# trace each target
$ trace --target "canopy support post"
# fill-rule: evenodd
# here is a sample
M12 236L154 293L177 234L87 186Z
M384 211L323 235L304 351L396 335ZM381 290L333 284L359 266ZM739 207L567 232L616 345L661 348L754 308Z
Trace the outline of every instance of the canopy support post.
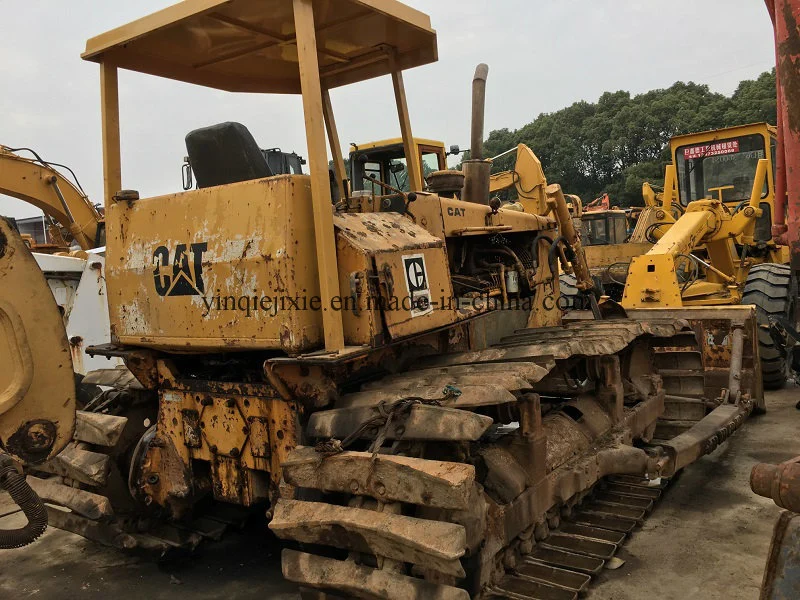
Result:
M103 156L104 191L105 207L110 206L114 196L122 189L121 176L121 163L118 82L118 72L116 66L104 61L100 63L101 105Z
M393 51L389 56L390 66L395 97L406 159L406 163L409 180L410 191L423 191L423 184L420 163L420 158L415 151L404 85L402 72L397 65Z
M322 91L322 100L329 145L333 159L334 169L340 200L342 201L346 200L348 193L347 186L345 182L347 178L345 171L343 156L339 137L334 117L329 91L327 88Z
M330 352L338 352L344 348L343 324L341 312L333 310L333 297L339 293L338 271L333 220L333 209L329 182L327 152L325 138L322 98L312 0L293 0L294 17L299 64L300 78L306 132L309 168L310 172L318 273L319 278L325 349Z

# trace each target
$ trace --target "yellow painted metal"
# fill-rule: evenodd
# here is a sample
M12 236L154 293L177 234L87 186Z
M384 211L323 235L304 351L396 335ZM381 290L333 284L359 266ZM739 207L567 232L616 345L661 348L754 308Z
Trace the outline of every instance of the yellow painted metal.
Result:
M502 190L515 189L520 203L527 213L542 215L548 211L546 190L547 182L539 159L530 148L521 143L517 147L515 167L511 170L494 174L490 177L490 194L495 194Z
M230 91L272 93L301 93L301 84L298 69L297 33L293 26L293 0L187 0L87 40L83 59L112 64L121 68ZM437 60L436 34L427 15L393 0L331 0L313 5L322 88L329 89L391 73L387 48L394 48L397 69L408 69Z
M404 144L401 136L395 138L391 138L363 143L355 144L351 150L351 155L356 151L368 151L372 150L379 151L388 148ZM441 151L443 157L445 153L445 145L441 141L424 138L413 137L414 149L414 155L418 155L420 147L425 146L436 149Z
M768 160L761 159L758 165L749 204L734 214L719 200L700 200L690 203L685 212L645 255L633 258L629 268L622 304L627 308L660 307L675 307L693 304L739 304L747 273L747 268L740 268L741 262L735 243L737 239L746 244L753 244L753 233L756 219L762 214L760 204L763 187L767 178ZM683 260L688 271L703 272L694 282L681 283L678 279L678 260ZM709 260L703 261L691 254L702 245Z
M453 296L449 266L443 238L434 235L421 226L396 213L345 213L336 216L335 221L338 232L339 249L347 255L359 255L364 269L375 273L379 283L379 298L372 298L373 307L380 308L380 301L385 302L386 309L381 311L389 334L394 340L452 324L457 320L455 306L447 306ZM362 318L369 319L370 330L360 323L352 322L356 330L347 332L348 338L366 343L373 341L382 330L382 322L371 318L369 310ZM414 271L411 275L427 282L427 288L418 295L410 285L412 278L407 272L412 267L408 261L414 257L420 258L419 271ZM439 198L431 195L417 201L435 204ZM340 276L342 280L349 273L343 268ZM363 288L367 287L366 276L364 272Z
M418 222L435 235L444 238L483 235L492 231L500 233L504 231L555 231L558 222L552 215L544 216L511 210L502 209L493 214L491 207L474 203L466 203L456 199L444 198L428 194L420 194L419 198L412 206L412 211ZM435 203L425 201L426 198L436 198Z
M394 51L390 55L390 64L395 100L404 148L404 152L407 157L417 156L415 152L407 101L405 92L403 76ZM414 160L406 160L406 167L408 175L410 190L415 191L423 189L422 171L420 162L422 158L420 154L420 161Z
M116 341L132 345L195 351L251 348L280 349L292 354L318 346L323 341L320 284L317 273L315 232L313 222L311 179L308 175L287 175L127 202L114 202L107 210L108 239L106 269L112 335ZM293 310L289 299L316 300L316 310ZM128 232L137 232L133 239L128 238Z
M594 285L590 275L585 254L578 234L576 230L560 185L552 184L546 187L547 198L551 205L558 221L560 236L564 237L569 245L573 249L575 256L571 265L576 277L576 287L580 290L587 291L592 289Z
M337 293L338 283L332 215L332 203L328 172L320 75L317 51L316 29L312 0L294 0L294 19L306 130L307 148L311 179L312 202L320 294L323 308L322 313L326 351L336 352L344 348L344 337L340 312L330 310L333 297ZM331 114L329 122L333 123Z
M612 265L626 265L630 262L632 258L645 254L651 249L652 244L648 243L632 243L628 242L623 244L617 244L585 246L584 251L586 255L588 265L590 270L598 269L608 267Z
M0 447L25 463L38 463L54 456L71 440L75 421L75 389L70 349L61 315L43 274L21 238L8 221L0 217Z
M121 151L119 110L118 72L113 63L101 62L100 70L102 130L103 152L104 198L106 210L110 206L116 193L122 189L121 176Z
M97 245L99 229L103 220L101 216L87 196L57 170L45 164L41 164L34 160L20 156L4 146L0 145L0 194L11 196L29 203L40 209L70 231L74 239L84 250L93 248Z
M322 91L323 109L329 145L333 159L336 184L340 200L346 199L347 195L346 183L347 179L341 146L335 120L329 91L326 89Z
M322 5L306 0L240 0L234 3L226 0L188 0L88 40L83 58L101 63L101 95L103 114L103 147L106 206L109 210L121 182L117 69L122 68L231 91L302 93L311 180L317 261L317 278L321 296L326 350L337 353L345 347L340 313L328 309L338 289L335 247L325 141L325 111L322 90L391 73L405 145L412 137L400 71L437 60L436 37L428 16L393 0L332 0ZM334 136L332 110L326 123ZM115 239L122 241L124 233L114 232Z

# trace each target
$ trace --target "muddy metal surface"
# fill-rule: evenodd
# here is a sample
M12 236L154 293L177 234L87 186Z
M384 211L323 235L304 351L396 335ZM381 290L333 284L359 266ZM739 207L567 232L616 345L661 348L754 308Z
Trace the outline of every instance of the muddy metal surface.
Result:
M757 462L781 462L800 453L800 412L793 407L800 397L800 388L793 387L767 395L769 414L753 419L714 454L686 470L672 485L642 529L638 530L618 554L627 563L616 571L606 571L593 586L587 600L636 600L647 597L669 600L757 600L772 528L780 510L769 500L755 496L749 489L749 469ZM73 599L114 597L121 600L193 598L298 600L295 588L281 581L278 544L262 524L253 524L246 532L229 534L223 542L207 546L198 557L160 566L104 548L62 531L49 529L43 539L26 549L0 552L0 597ZM21 525L19 515L0 518L0 527ZM7 495L0 496L0 516L9 510Z
M591 589L588 600L637 600L647 597L665 600L757 600L773 527L780 511L771 500L756 496L749 488L749 475L752 466L759 462L779 463L800 454L800 411L794 408L800 396L800 387L788 387L782 391L767 393L768 414L752 418L744 427L714 453L686 469L672 485L642 528L637 531L617 555L628 562L618 571L605 571Z

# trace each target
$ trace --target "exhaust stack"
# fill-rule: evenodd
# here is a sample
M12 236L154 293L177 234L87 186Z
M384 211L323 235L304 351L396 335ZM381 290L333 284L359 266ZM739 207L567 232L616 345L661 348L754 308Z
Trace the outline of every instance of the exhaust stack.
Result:
M485 100L486 82L488 74L488 65L481 63L476 68L472 84L472 106L471 139L471 152L470 159L475 160L479 160L483 159L482 148L484 132Z
M489 203L489 183L492 161L483 159L482 148L484 133L485 99L486 82L488 74L488 65L481 63L476 68L472 86L472 111L470 160L463 161L462 167L465 177L464 185L461 197L464 201L486 205Z

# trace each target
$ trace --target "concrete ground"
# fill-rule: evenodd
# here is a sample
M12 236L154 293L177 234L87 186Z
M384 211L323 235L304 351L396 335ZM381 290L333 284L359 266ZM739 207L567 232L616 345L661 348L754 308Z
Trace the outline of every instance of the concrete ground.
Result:
M756 462L779 462L800 454L800 412L793 407L800 396L799 388L789 388L768 395L768 414L750 420L729 442L685 471L668 490L643 528L635 533L618 555L627 562L618 570L604 572L594 584L587 600L636 600L648 597L664 600L757 600L772 529L779 510L771 501L754 495L749 488L749 471ZM198 600L207 598L297 600L295 588L281 580L278 543L260 525L247 532L228 535L223 542L207 545L201 554L189 560L159 566L91 543L77 536L51 528L35 545L15 551L0 551L0 597L74 599L111 597L121 600L192 598ZM0 527L13 527L22 524L18 515L0 518ZM0 496L0 516L8 511L7 497Z

